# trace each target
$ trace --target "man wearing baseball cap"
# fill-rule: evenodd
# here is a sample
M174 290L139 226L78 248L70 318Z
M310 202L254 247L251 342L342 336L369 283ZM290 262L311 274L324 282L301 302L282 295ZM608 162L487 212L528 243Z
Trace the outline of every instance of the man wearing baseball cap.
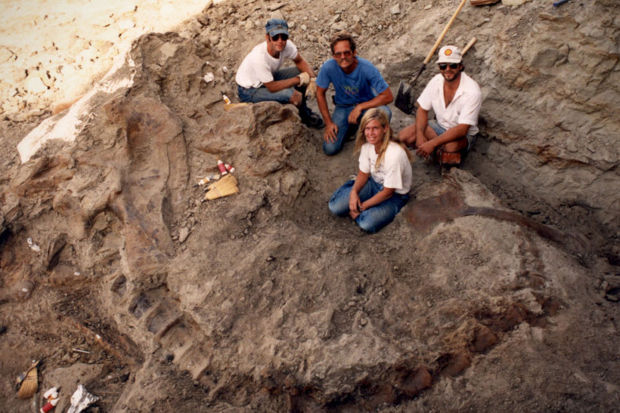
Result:
M315 73L306 60L302 57L294 43L289 38L288 25L286 21L281 19L270 19L265 26L266 32L266 41L254 47L250 53L243 60L236 74L236 82L238 86L238 95L241 101L255 103L265 101L276 101L282 103L292 103L298 107L300 116L305 125L316 128L320 128L324 126L321 118L310 110L306 105L305 91ZM295 67L280 68L286 59L293 60Z
M472 147L478 132L478 117L482 101L482 96L479 84L465 73L460 50L454 46L444 46L439 50L438 66L440 73L434 76L425 88L417 101L418 106L415 123L403 129L398 135L398 139L410 146L415 146L417 155L429 158L435 154L438 162L443 165L459 165L461 161L461 155ZM433 109L436 120L429 120L428 112Z

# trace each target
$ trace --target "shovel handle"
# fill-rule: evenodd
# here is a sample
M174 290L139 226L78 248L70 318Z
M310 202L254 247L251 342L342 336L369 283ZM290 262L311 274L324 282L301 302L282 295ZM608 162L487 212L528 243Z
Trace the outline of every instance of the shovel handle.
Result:
M467 0L462 0L457 9L445 27L435 43L427 56L424 61L425 66L430 61L436 50L439 45L445 36L448 30L461 10L465 4Z
M463 49L462 52L462 56L464 56L471 47L476 43L477 39L476 37L472 37L472 38Z

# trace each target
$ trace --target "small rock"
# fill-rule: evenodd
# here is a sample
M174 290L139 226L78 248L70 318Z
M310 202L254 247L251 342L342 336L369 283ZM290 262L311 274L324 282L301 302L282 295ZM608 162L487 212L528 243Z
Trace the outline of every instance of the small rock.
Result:
M35 287L34 283L28 280L23 280L14 285L15 292L14 294L16 299L20 301L24 301L30 298Z
M425 6L424 9L424 10L428 10L432 8L432 4L429 4Z
M397 4L390 8L390 10L391 14L395 15L400 14L400 6L401 5Z
M182 243L186 240L189 235L190 231L188 228L184 227L180 229L179 232L178 239L179 237L179 242Z
M502 0L502 4L508 6L519 6L530 0Z
M344 22L340 21L331 25L331 28L332 30L337 32L345 30L347 28L347 24Z
M203 80L207 83L208 83L212 82L215 78L214 74L212 72L208 72L205 76L204 74Z
M40 252L41 250L39 246L35 243L33 242L32 238L27 238L27 243L30 249L31 249L36 252Z
M276 4L269 5L268 8L269 11L274 11L279 9L285 6L287 4L285 3L274 3Z

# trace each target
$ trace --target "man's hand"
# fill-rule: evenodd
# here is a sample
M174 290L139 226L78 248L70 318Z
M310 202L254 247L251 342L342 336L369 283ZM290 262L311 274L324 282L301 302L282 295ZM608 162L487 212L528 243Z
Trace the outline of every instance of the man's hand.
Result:
M312 100L316 95L317 87L316 82L316 78L311 78L305 93L305 95L308 100Z
M330 121L326 124L324 135L324 140L327 142L333 143L337 141L338 126L334 123Z
M352 111L350 113L348 117L348 123L353 124L357 124L357 121L362 111L362 110L359 105L356 105Z
M420 156L427 158L430 156L435 149L436 146L432 140L430 140L418 146L416 153Z
M303 95L302 97L302 93L296 90L293 90L293 93L289 101L296 106L298 106L301 104Z
M309 84L310 80L310 75L306 72L302 72L297 76L301 79L300 80L299 86L304 86Z

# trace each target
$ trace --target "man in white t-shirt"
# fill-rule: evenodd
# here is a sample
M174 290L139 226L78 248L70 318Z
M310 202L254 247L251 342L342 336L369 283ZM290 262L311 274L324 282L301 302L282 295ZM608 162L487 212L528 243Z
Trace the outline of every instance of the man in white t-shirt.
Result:
M472 147L478 132L478 117L482 101L482 96L479 84L465 73L460 50L454 46L445 46L440 49L438 63L440 73L433 77L417 100L418 106L415 123L403 129L398 135L398 139L410 146L415 146L417 155L428 158L435 154L438 162L443 165L458 165L461 161L461 155ZM437 120L428 120L428 113L432 109Z
M298 107L300 116L305 124L311 127L320 128L324 126L322 119L311 111L306 105L305 94L306 88L315 74L313 70L305 59L301 55L293 42L289 40L288 23L283 19L270 19L266 25L266 41L254 47L250 53L243 60L236 74L236 82L238 86L238 95L241 101L255 103L265 101L275 101L286 104L291 103ZM280 68L285 60L293 60L295 67Z

